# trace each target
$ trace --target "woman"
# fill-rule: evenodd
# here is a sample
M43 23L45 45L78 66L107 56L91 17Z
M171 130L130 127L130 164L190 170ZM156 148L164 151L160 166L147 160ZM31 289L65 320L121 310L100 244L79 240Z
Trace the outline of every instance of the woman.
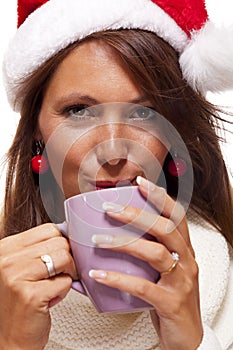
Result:
M15 138L9 153L9 165L0 249L1 326L0 341L2 349L175 349L233 349L233 336L230 324L232 310L233 277L232 256L233 234L232 203L228 178L216 135L218 112L203 96L202 91L210 86L209 80L186 71L181 59L184 54L184 32L176 41L167 27L160 24L168 17L174 27L174 15L163 1L131 1L106 2L56 1L50 0L35 11L21 27L11 47L4 66L9 99L13 106L20 111L21 117ZM90 271L90 277L96 281L140 297L154 306L150 320L149 313L118 315L98 315L86 298L70 290L72 281L78 277L68 243L53 223L63 218L58 205L60 196L67 198L81 192L124 182L139 186L140 190L161 213L160 217L143 212L139 217L137 208L127 207L116 213L112 204L106 206L107 215L125 223L134 221L135 226L145 230L150 226L149 233L158 239L158 243L141 240L116 249L138 257L150 263L162 275L157 284L131 276L109 271ZM185 155L182 145L169 139L169 144L150 130L161 114L180 134L189 152L193 167L182 162ZM50 169L44 176L49 178L43 186L31 169L31 158L43 153L43 144L52 144L54 153L47 153ZM114 119L112 113L106 113L97 124L98 116L92 112L96 105L107 106L134 105L133 111L123 120ZM156 180L150 172L151 162L139 155L131 145L135 143L152 155L167 183L167 193L160 186L160 177L155 185L150 180ZM194 185L188 216L177 202L180 182L185 189L193 175ZM206 15L202 1L198 6L190 2L191 8L200 17L199 28L195 25L189 29L201 29ZM184 168L182 172L169 170L170 159L178 156ZM111 249L115 237L96 237L96 244ZM150 20L160 13L162 7L164 12L162 22L152 28ZM60 128L71 138L66 147L58 136ZM58 157L64 161L61 179L55 170ZM44 30L44 22L48 25L55 17L53 33ZM74 39L72 26L77 23L83 28ZM67 27L61 27L65 40L61 43L59 13ZM33 10L19 7L20 16ZM181 200L187 203L188 195L184 190ZM51 259L50 266L43 258L45 254ZM42 37L35 36L34 28L40 31ZM18 54L28 56L28 60L19 59ZM110 26L103 22L112 16ZM28 49L18 50L19 43ZM75 138L70 130L75 125ZM187 13L181 9L176 8L177 13ZM182 31L176 28L175 37ZM177 252L175 261L171 252Z

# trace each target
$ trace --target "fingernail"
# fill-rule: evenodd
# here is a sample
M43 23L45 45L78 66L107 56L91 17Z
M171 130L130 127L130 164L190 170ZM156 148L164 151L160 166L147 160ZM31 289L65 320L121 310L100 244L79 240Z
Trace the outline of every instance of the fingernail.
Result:
M174 231L176 228L175 224L173 224L175 223L169 220L165 228L166 228L165 232L166 234L170 234L170 233L174 232Z
M142 177L138 176L136 179L136 181L138 184L138 185L142 187L148 191L153 191L153 198L156 199L156 198L160 199L165 197L167 193L165 189L165 188L158 186L154 184L146 179Z
M148 190L154 190L156 187L156 185L155 185L151 182L144 178L140 176L137 176L136 181L138 185Z
M92 238L92 243L97 244L97 245L100 244L111 244L113 241L113 237L112 235L102 234L104 235L98 234L100 235L93 235Z
M90 270L89 273L89 277L93 278L94 279L105 279L107 275L107 273L105 271L101 270Z
M108 212L120 213L121 212L124 210L124 206L122 206L122 205L110 202L104 202L102 205L103 210L107 211Z

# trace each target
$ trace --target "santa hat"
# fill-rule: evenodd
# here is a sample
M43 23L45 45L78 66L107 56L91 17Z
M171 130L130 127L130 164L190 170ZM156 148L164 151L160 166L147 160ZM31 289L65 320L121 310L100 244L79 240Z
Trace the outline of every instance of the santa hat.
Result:
M83 38L94 32L105 30L122 28L133 29L142 29L154 32L166 41L178 52L180 65L184 78L193 89L203 93L209 91L216 92L233 88L233 28L216 27L209 21L204 0L74 0L18 0L18 29L10 44L3 63L3 70L9 102L17 112L21 107L21 101L15 99L20 85L26 77L59 51L75 41Z

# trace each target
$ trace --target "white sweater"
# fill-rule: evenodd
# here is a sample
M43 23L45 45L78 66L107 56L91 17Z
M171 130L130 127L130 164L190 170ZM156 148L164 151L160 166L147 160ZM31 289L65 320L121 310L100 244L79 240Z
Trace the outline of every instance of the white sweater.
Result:
M104 315L97 312L87 297L71 290L65 300L57 305L51 310L52 318L52 328L49 342L46 347L46 350L144 350L160 349L159 340L150 319L149 312L138 313L119 315ZM199 278L200 288L202 317L204 325L204 336L201 344L198 350L233 350L233 258L232 249L228 249L228 246L224 238L208 224L192 212L189 215L189 225L191 240L195 251L196 257L199 267Z

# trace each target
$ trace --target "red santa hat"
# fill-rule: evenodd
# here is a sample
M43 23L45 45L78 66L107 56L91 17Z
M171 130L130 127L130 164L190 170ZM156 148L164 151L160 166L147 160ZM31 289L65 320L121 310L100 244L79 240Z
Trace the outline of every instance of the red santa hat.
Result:
M18 0L18 29L10 44L3 63L3 70L9 102L17 112L21 107L21 101L15 99L20 85L26 77L59 51L75 41L83 38L94 32L105 30L122 28L133 29L142 29L154 32L166 41L178 52L180 65L184 78L193 89L203 93L209 91L216 92L233 88L233 28L216 27L209 21L204 0L74 0Z

